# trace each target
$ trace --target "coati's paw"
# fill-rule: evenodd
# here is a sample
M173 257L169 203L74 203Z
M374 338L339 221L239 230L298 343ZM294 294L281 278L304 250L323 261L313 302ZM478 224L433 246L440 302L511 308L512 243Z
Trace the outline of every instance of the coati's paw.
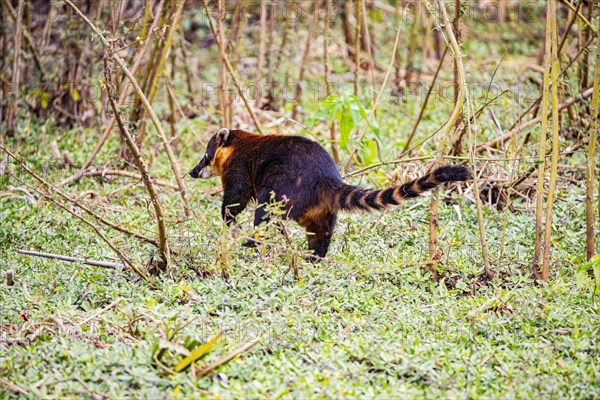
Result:
M255 248L257 245L256 241L253 239L249 239L244 243L241 245L244 247L251 248Z
M324 259L325 258L315 255L308 255L306 259L313 264L317 264L321 263Z

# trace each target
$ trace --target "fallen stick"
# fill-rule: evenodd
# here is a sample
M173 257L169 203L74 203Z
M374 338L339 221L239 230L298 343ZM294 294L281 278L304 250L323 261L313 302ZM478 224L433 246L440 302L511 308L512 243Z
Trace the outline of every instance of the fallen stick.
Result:
M9 156L15 160L26 172L52 192L47 193L32 186L26 184L15 175L13 175L16 179L31 189L40 194L49 200L85 223L92 226L86 219L75 213L70 208L64 208L63 204L58 202L48 193L56 193L71 203L80 208L104 224L109 226L114 229L126 234L133 236L146 242L158 247L158 243L154 240L146 237L139 233L130 231L117 224L107 220L93 211L92 209L82 204L62 190L44 179L28 167L22 159L10 151L0 142L0 149L4 151ZM117 249L113 249L118 253ZM112 248L111 244L108 245Z
M17 249L16 252L20 254L51 259L55 259L64 261L75 262L79 262L85 264L104 268L113 269L120 269L127 270L131 268L123 264L119 264L107 262L93 260L87 259L81 259L73 257L48 253Z
M123 299L119 298L118 299L114 301L96 313L90 317L81 322L80 322L76 325L81 326L87 324L87 323L96 318L107 311L111 308L118 304L118 303Z
M14 174L14 178L25 186L33 190L43 196L57 206L92 228L97 235L116 253L117 253L122 262L126 264L148 283L150 283L150 280L146 274L133 264L133 262L120 250L116 246L100 229L99 227L77 213L42 190L36 188L26 183Z
M201 376L205 375L219 366L229 361L237 356L242 353L248 350L258 343L260 342L261 338L256 338L251 340L239 348L224 356L218 359L214 362L204 367L197 372L198 375Z
M96 177L113 176L117 176L128 177L134 179L142 180L142 175L138 173L135 173L127 171L107 169L103 169L99 170L93 170L82 172L70 177L65 179L58 183L58 186L63 186L68 183L79 180L84 177ZM164 181L158 179L152 178L157 185L164 186L174 189L178 189L178 187L171 183Z
M4 385L7 388L11 391L15 393L26 395L30 394L29 393L28 391L9 381L4 379L0 378L0 384Z

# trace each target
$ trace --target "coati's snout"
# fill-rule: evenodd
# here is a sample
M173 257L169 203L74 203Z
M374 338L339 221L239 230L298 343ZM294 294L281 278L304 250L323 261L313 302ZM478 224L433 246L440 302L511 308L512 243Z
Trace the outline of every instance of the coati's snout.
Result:
M223 128L210 139L204 156L196 166L191 170L188 173L191 177L196 179L198 178L207 179L215 175L221 175L222 164L224 160L221 160L223 152L219 150L226 145L230 132L227 128Z
M213 175L210 167L210 163L207 159L206 154L195 167L187 173L193 178L198 179L198 178L207 179Z

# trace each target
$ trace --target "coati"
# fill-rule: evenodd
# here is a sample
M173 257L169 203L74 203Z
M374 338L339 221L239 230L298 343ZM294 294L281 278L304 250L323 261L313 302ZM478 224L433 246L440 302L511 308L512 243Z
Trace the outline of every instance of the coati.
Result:
M417 179L396 187L368 190L344 183L333 158L316 142L297 136L255 134L242 130L229 130L224 128L210 138L204 157L188 174L194 178L208 178L215 175L221 176L224 193L221 214L228 225L235 221L236 216L244 210L250 200L254 199L259 204L254 217L255 227L269 217L264 205L274 200L285 204L286 217L296 221L306 229L308 245L315 259L323 258L327 253L336 223L337 213L341 210L380 210L395 205L406 199L413 198L446 182L463 181L471 178L469 170L463 166L443 166Z

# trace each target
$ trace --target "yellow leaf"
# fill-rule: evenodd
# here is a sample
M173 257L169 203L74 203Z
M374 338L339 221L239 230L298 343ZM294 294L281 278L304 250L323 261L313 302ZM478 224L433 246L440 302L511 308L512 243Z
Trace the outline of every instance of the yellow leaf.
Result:
M221 331L214 337L209 341L203 344L198 348L192 352L189 356L185 357L175 368L175 372L180 372L189 366L191 363L196 361L202 357L212 349L215 345L221 336L222 336L223 332Z
M181 390L181 386L179 385L177 385L173 390L171 393L172 396L178 396L180 394Z
M48 106L48 93L44 91L42 91L40 95L41 105L43 109L46 109Z
M78 90L74 87L73 86L71 93L72 97L75 102L77 102L79 98L79 94Z

